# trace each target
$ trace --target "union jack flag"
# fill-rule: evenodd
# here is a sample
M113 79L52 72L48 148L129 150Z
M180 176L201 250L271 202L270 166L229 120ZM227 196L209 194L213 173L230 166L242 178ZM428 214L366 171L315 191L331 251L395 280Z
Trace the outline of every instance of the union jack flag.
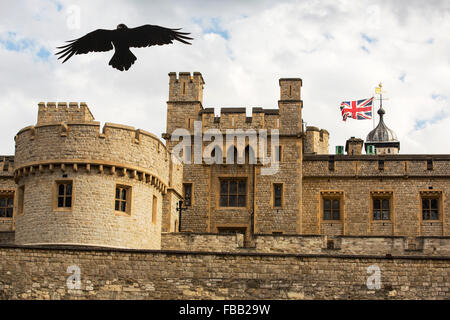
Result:
M356 120L372 119L372 110L373 96L371 98L353 101L345 101L341 103L340 107L343 118L343 121L345 121L349 118L358 119Z

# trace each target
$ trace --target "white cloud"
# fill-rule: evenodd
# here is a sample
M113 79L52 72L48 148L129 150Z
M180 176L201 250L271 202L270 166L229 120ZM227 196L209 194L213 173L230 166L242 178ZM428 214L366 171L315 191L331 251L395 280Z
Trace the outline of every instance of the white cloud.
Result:
M114 28L120 22L132 27L147 23L173 27L181 27L195 38L192 47L181 44L132 50L138 59L128 72L120 72L107 65L113 52L75 56L63 65L51 55L46 62L36 58L37 51L14 52L0 44L0 128L0 154L14 154L14 136L22 127L35 123L37 115L37 103L41 101L86 101L98 121L124 123L145 129L159 135L165 131L169 71L201 71L205 79L204 107L238 106L276 108L279 93L278 77L301 77L303 81L304 119L308 124L327 129L331 133L330 152L337 145L343 145L349 136L365 137L372 128L372 121L340 120L339 105L342 100L368 98L381 80L390 100L385 101L386 124L398 134L402 153L450 153L448 99L434 100L433 95L450 97L450 4L446 1L327 1L237 1L217 2L193 1L60 1L37 0L0 3L0 37L14 31L19 38L32 39L38 50L42 47L52 52L66 40L77 38L97 28ZM67 7L77 5L81 9L80 30L67 28Z

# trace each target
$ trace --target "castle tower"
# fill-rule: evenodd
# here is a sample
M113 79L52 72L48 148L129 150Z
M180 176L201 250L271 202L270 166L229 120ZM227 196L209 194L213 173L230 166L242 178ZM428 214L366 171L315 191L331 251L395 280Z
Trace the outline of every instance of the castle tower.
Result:
M302 80L299 78L283 78L279 79L280 91L280 100L278 101L280 118L280 135L286 135L299 136L302 132L302 111L303 103L301 99L301 94Z
M365 146L366 154L368 151L369 146L375 146L375 154L398 154L400 148L400 144L394 131L388 128L384 122L383 118L385 113L385 111L381 106L377 112L379 115L380 119L377 127L368 134L366 139Z
M16 211L16 229L15 240L16 244L33 245L43 244L96 246L141 249L161 249L162 214L164 198L172 190L174 195L164 210L171 216L175 216L176 195L181 193L182 167L173 163L169 152L161 141L151 133L125 125L106 123L101 131L100 123L95 121L86 105L81 106L71 103L68 109L65 103L39 103L38 125L24 128L16 134L14 177L17 184Z
M192 76L189 72L180 72L178 75L174 72L169 72L169 99L167 102L167 133L163 136L167 141L167 145L170 151L173 146L168 138L173 131L179 128L184 128L193 133L193 125L194 121L199 120L199 113L203 108L202 104L203 96L203 87L205 83L200 72L194 72Z

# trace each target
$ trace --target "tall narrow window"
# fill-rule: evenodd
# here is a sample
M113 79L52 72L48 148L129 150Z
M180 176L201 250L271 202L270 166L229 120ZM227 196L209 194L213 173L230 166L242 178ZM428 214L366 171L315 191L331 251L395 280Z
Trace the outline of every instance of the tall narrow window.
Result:
M182 186L184 186L184 204L187 208L188 207L192 205L192 183L186 183Z
M71 208L72 206L72 181L66 181L62 182L57 182L57 208Z
M18 203L17 214L23 214L24 210L24 198L25 186L20 186L18 189Z
M157 218L157 197L155 196L153 196L152 211L152 223L155 224L156 224Z
M385 169L384 160L378 160L378 168L379 170L383 170Z
M246 180L231 180L225 179L220 181L220 207L246 207Z
M324 198L323 201L323 220L340 220L340 199L332 199Z
M390 220L390 201L389 199L375 198L373 200L373 220Z
M130 203L131 193L131 188L132 187L116 185L115 198L115 210L118 211L130 214L130 207L131 201Z
M273 185L274 191L274 207L282 207L282 201L283 185L281 184L275 184Z
M0 218L12 218L13 214L13 208L14 196L12 195L0 195Z
M438 220L439 218L439 199L437 198L422 198L422 219L425 220Z
M433 161L432 159L428 159L427 162L427 170L433 170Z

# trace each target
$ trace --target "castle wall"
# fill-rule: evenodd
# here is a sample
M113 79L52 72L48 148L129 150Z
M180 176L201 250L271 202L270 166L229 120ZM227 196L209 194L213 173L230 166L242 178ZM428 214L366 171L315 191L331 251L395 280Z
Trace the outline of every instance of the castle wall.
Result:
M426 170L426 160L410 160L414 157L386 157L384 161L384 170L379 170L379 158L366 156L353 158L349 156L339 157L335 156L334 170L329 170L329 161L310 158L304 159L303 199L302 234L378 235L425 236L450 236L449 196L450 182L448 178L450 174L450 162L435 155L434 170ZM321 193L337 192L341 197L343 204L340 221L322 221ZM372 192L387 192L391 194L392 205L391 210L391 220L372 221L371 209ZM439 195L440 199L440 220L422 220L421 203L421 194L428 192Z
M14 197L15 192L16 190L16 186L13 178L14 166L14 156L0 156L0 196ZM10 232L14 230L14 222L13 218L5 217L0 217L0 232Z
M59 168L52 172L42 172L22 178L19 185L25 185L24 213L16 215L16 232L15 243L20 244L70 244L133 248L160 248L160 240L162 201L162 193L154 187L137 179L132 179L128 176L112 175L108 172L100 175L94 168L91 173L80 167L77 172L66 170L67 178L62 178L62 173ZM73 184L73 194L72 209L68 211L61 211L55 207L54 198L55 181L66 181L71 180ZM115 210L114 206L115 190L117 184L124 185L131 187L131 211L129 215ZM158 213L156 223L152 223L152 210L153 196L157 197Z
M274 175L261 175L261 161L254 167L247 162L243 164L185 164L184 168L183 183L193 183L192 206L182 213L181 230L195 232L220 232L220 230L245 229L245 233L248 237L252 231L269 233L273 232L298 233L300 228L301 192L302 131L301 120L302 101L300 99L301 79L280 79L280 99L278 109L253 108L251 117L246 117L246 108L221 108L220 117L215 117L213 108L202 109L200 101L191 101L202 95L204 81L199 74L191 76L185 73L180 73L178 79L175 73L170 73L169 97L167 113L168 124L166 137L168 149L171 150L178 142L171 141L171 135L176 128L183 128L189 130L193 142L193 120L202 121L202 133L209 129L218 129L224 136L228 129L253 130L258 134L258 130L265 129L270 136L272 128L279 130L282 156L278 172ZM219 206L220 192L220 179L236 178L246 180L246 205L242 207L223 207ZM273 183L281 183L283 187L283 206L277 209L273 204ZM225 161L227 153L225 135L223 138L222 155ZM267 150L271 155L271 137L269 136ZM179 94L184 87L188 98ZM202 146L203 150L211 142L205 142ZM182 84L192 82L191 88ZM256 147L253 152L259 157Z
M1 247L0 269L9 271L0 278L0 298L5 299L450 299L449 258L412 257L350 256L327 256L319 255L216 253L120 250L87 250ZM368 289L366 283L371 274L367 269L372 266L379 267L381 279L380 289ZM80 289L67 289L67 279L74 273L67 270L71 266L77 266L80 271Z
M216 234L194 233L162 233L162 250L180 250L194 252L215 252L268 253L306 254L337 255L377 255L384 256L388 255L397 256L426 256L443 257L450 256L450 237L419 237L415 238L396 236L335 236L313 235L280 235L256 234L251 248L244 246L243 234ZM332 241L332 249L328 246Z

